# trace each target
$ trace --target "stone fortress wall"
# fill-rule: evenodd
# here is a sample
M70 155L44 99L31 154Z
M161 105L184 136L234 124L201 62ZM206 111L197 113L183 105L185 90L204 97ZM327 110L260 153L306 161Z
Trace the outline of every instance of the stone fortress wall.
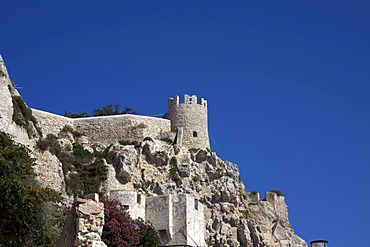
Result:
M104 116L96 117L76 118L74 119L39 110L32 109L33 114L38 121L43 133L50 133L56 135L62 130L64 126L68 125L87 137L94 142L99 142L107 144L113 143L121 140L136 141L141 141L146 137L157 138L166 133L170 132L170 121L166 119L128 114L122 115Z
M201 98L198 100L196 95L190 96L185 94L183 103L181 104L178 96L168 99L168 116L171 121L171 131L176 132L177 134L177 139L176 141L179 146L183 146L189 148L209 148L210 146L208 132L207 100Z
M97 117L93 117L74 119L73 124L74 129L88 137L90 141L105 143L107 144L122 140L136 141L140 142L146 137L159 138L166 133L170 132L170 121L166 119L151 117L127 114L123 115L105 116Z
M35 109L32 108L32 115L37 119L38 123L39 126L44 134L51 134L58 135L58 133L62 130L64 126L68 125L72 127L73 127L73 119L55 114Z
M176 145L187 148L209 148L207 108L207 101L202 98L198 101L197 96L184 95L184 103L180 103L179 96L168 99L168 112L169 120L167 119L145 116L127 114L119 115L80 118L70 118L47 112L35 109L32 109L33 114L38 121L43 133L56 135L62 130L64 126L68 125L87 137L92 141L108 144L123 140L128 141L142 141L145 137L158 138L168 137L174 140Z

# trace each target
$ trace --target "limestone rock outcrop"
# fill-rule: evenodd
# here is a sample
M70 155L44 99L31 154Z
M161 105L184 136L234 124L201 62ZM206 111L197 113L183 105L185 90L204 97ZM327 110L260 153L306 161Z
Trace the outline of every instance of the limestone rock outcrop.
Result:
M139 116L114 116L75 120L40 111L35 110L36 119L31 121L22 115L23 127L15 123L13 98L19 95L12 84L3 61L0 57L0 130L9 134L18 142L28 146L35 160L34 170L41 185L58 191L67 198L67 187L82 182L87 172L98 178L106 167L105 181L100 185L100 190L107 195L112 191L133 191L148 196L192 194L197 202L202 203L204 209L205 243L209 246L284 247L307 247L306 242L297 236L289 222L287 206L283 195L278 191L266 192L265 199L260 199L259 194L255 192L246 192L240 177L238 166L231 162L220 159L209 147L207 120L207 102L202 98L199 105L197 98L186 96L184 105L179 103L178 97L169 101L171 120ZM105 246L100 237L104 221L103 204L89 199L77 207L75 212L79 218L76 241L78 246ZM40 148L41 142L37 144L36 140L41 136L38 127L43 131L43 137L46 141L51 142L54 149ZM95 189L96 184L92 183L90 188ZM123 138L127 138L125 142L119 142ZM78 170L86 173L78 174Z
M20 143L24 145L29 145L29 138L26 130L18 125L13 121L13 116L14 110L12 97L20 95L14 87L12 82L10 79L7 69L0 54L0 130L12 136L16 142Z
M64 176L62 168L62 164L59 159L48 151L41 152L34 150L32 154L35 159L35 163L34 170L37 178L41 186L50 188L61 193L65 193L65 185Z
M258 193L246 192L240 179L238 167L229 161L223 161L213 152L207 149L191 150L181 150L175 155L174 147L159 140L141 142L140 146L132 146L124 147L120 145L116 145L111 148L112 152L119 150L132 150L126 153L124 160L128 160L131 165L130 172L131 180L120 186L122 190L134 190L146 193L148 195L159 195L188 193L195 194L200 202L205 205L206 241L209 246L274 246L278 247L289 246L305 247L307 243L296 235L289 222L287 208L284 197L277 192L266 192L266 198L261 200ZM117 189L117 185L110 188L104 188L108 191ZM112 169L118 177L119 171ZM184 165L186 172L182 171ZM114 163L109 166L114 167Z
M208 149L189 150L180 148L159 140L142 141L139 145L123 145L116 143L109 147L108 155L110 159L109 163L104 159L105 165L108 169L108 179L102 184L102 189L107 195L111 191L119 190L128 191L136 191L151 196L171 194L194 194L199 202L204 205L204 213L206 237L205 241L208 246L248 246L252 247L259 246L284 247L292 246L299 247L307 247L306 242L296 235L289 222L287 207L284 197L277 192L267 192L265 199L260 199L258 193L245 191L244 185L240 178L238 166L231 162L220 159L215 153ZM84 142L85 150L104 149L101 143ZM43 157L37 156L38 162L45 162L49 154ZM83 237L83 239L94 239L94 233ZM54 185L50 182L49 187Z

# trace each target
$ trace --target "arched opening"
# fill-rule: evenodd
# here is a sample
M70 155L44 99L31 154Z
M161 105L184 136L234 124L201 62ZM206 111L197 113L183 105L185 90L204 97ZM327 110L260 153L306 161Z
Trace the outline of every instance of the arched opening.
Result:
M193 137L198 137L198 135L196 131L193 131Z

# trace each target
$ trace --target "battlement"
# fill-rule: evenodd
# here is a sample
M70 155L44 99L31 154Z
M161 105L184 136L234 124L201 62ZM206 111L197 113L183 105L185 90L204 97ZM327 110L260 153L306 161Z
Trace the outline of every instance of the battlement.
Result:
M186 94L184 96L184 100L181 104L180 99L181 98L177 95L173 98L169 98L168 101L168 106L169 108L175 106L182 104L191 105L198 105L207 108L207 102L202 96L199 100L196 94L191 96Z
M171 121L171 130L177 134L175 143L179 146L190 148L209 148L208 124L207 101L203 98L198 99L196 95L190 96L186 94L184 96L184 102L180 104L180 99L177 95L173 98L168 98L168 117Z

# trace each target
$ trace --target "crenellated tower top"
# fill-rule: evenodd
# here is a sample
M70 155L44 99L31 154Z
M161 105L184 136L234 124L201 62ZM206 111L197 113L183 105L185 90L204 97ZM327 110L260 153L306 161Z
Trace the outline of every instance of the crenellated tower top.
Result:
M196 95L188 96L190 95L185 94L183 103L180 102L179 95L168 99L168 116L171 121L171 131L178 133L176 139L176 144L188 148L209 148L210 146L209 142L208 129L207 101L203 98L198 99Z
M207 102L204 98L200 98L198 101L198 97L195 95L190 96L186 94L184 96L184 102L182 103L180 103L180 99L179 96L176 95L174 98L169 98L168 101L168 106L169 108L175 106L173 105L186 104L196 104L207 108Z

